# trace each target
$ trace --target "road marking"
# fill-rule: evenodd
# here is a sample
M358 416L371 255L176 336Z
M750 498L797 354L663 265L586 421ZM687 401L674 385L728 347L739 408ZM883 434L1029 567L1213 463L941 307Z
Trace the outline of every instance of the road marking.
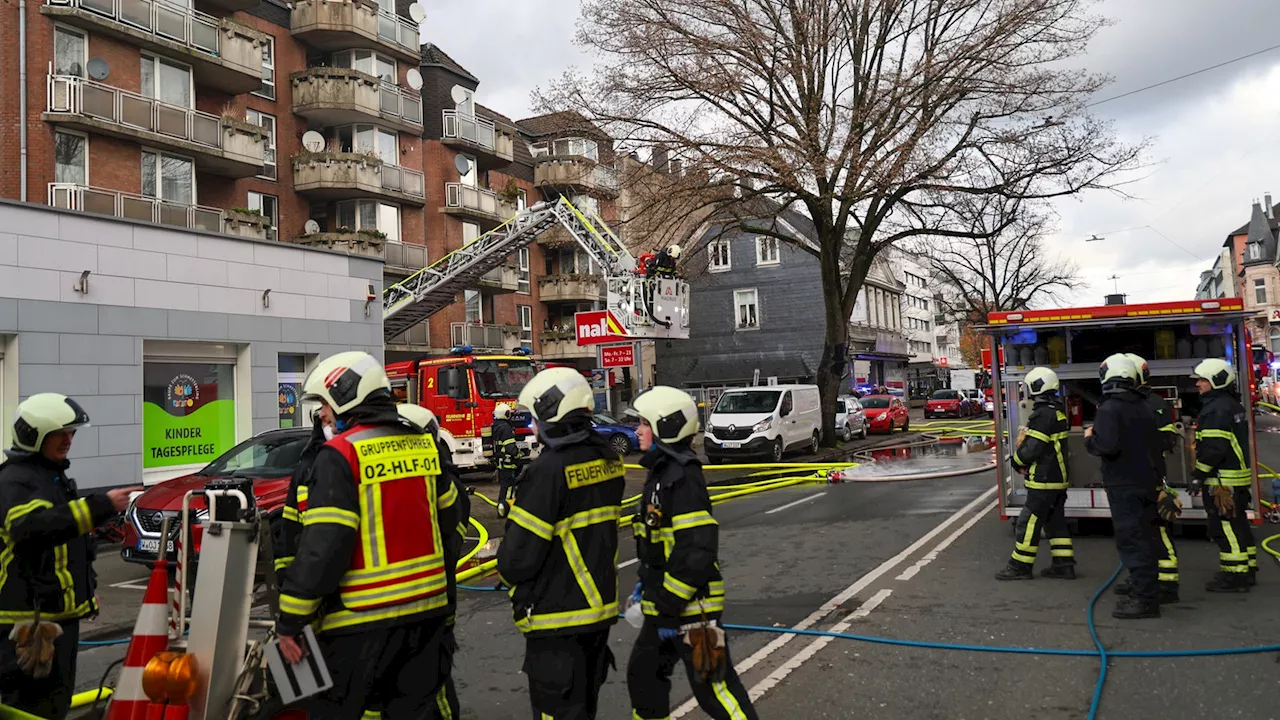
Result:
M765 514L771 514L779 512L826 495L827 493L824 491L789 503L765 512Z
M638 558L633 558L633 559L626 561L622 563L617 566L618 569L622 569L632 565L638 563Z
M146 586L149 580L149 576L147 577L139 578L112 584L109 587L116 588L121 588L145 591L147 588ZM142 585L138 587L137 583L142 583Z
M909 580L934 559L951 544L981 519L997 505L994 499L987 507L973 517L913 565L905 570L894 579L901 581Z
M983 502L987 502L996 491L996 487L991 487L968 504L940 523L927 533L898 554L868 573L795 625L793 629L808 629L900 564L933 539L947 530L950 526L964 518ZM735 667L739 675L763 661L792 640L796 635L781 634ZM698 707L695 699L690 699L671 714L672 718L680 717Z

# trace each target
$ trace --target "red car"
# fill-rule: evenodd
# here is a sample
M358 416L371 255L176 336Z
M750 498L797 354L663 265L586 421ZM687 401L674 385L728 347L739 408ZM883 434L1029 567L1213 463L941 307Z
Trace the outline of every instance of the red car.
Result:
M279 517L285 502L292 473L311 434L311 429L307 427L266 431L239 444L194 474L177 478L154 485L138 496L127 511L122 556L124 560L150 566L158 558L161 524L165 517L172 518L167 545L170 560L176 558L173 541L179 531L178 519L186 491L204 488L208 481L215 479L247 478L252 480L256 504L272 519ZM193 496L191 502L192 523L190 559L200 552L202 531L199 522L208 516L202 496Z
M962 418L975 414L973 403L965 394L958 390L948 389L939 389L932 394L926 404L924 411L925 418L946 417Z
M892 395L872 395L859 399L867 417L868 428L872 432L879 432L892 433L895 429L900 428L905 432L909 430L909 418L906 406L902 399Z

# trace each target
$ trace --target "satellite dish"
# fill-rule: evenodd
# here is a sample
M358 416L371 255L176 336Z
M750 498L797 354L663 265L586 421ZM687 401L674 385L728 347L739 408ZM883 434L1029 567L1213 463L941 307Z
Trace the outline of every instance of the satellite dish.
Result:
M426 15L424 7L419 3L416 2L409 6L409 14L415 23L421 24L425 19Z
M320 225L314 219L308 219L304 225L304 232L309 235L320 232Z
M406 73L406 82L413 90L417 91L421 89L423 85L423 80L420 71L415 68L410 68Z
M311 152L321 152L324 148L326 143L324 137L319 132L313 131L306 131L302 137L302 142L305 149Z
M455 85L451 90L451 97L456 104L460 104L467 100L468 94L466 89L459 85Z
M471 163L467 158L461 155L455 155L455 167L461 175L465 175L469 173L471 169Z
M99 57L93 57L88 60L87 67L88 74L91 79L99 81L105 80L109 74L109 66L107 62Z

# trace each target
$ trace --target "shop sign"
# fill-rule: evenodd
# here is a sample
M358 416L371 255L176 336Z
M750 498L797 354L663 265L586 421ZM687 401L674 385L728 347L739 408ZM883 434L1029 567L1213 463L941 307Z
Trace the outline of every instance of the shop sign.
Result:
M230 365L182 362L145 362L144 367L143 412L143 469L209 463L235 444L234 368Z

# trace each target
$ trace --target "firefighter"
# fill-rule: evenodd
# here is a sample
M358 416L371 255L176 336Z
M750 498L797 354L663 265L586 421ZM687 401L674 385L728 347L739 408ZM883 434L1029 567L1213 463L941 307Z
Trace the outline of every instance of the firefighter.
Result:
M538 373L521 391L518 402L532 411L544 451L526 467L517 499L511 506L496 562L503 584L509 586L515 625L527 638L523 672L527 674L534 717L546 720L576 720L596 717L599 691L615 661L607 645L609 632L618 615L616 555L625 470L621 459L606 440L593 429L590 415L595 403L589 383L572 368L551 368Z
M1096 413L1094 424L1085 430L1085 446L1089 454L1101 458L1102 477L1112 517L1118 554L1128 571L1132 588L1129 595L1121 598L1112 613L1117 620L1160 617L1159 594L1155 553L1158 492L1152 452L1159 442L1154 416L1141 395L1136 390L1139 381L1138 370L1124 354L1113 354L1100 365L1099 374L1102 385L1103 399Z
M452 668L448 619L454 612L454 580L448 569L450 548L457 547L458 494L452 472L440 454L435 438L401 422L383 365L365 352L343 352L324 360L307 376L302 399L316 401L333 414L337 435L326 443L315 458L296 555L284 575L276 624L282 654L291 663L301 662L304 652L296 637L313 620L334 687L303 702L312 718L360 719L367 708L379 707L387 720L422 717L423 709L433 705Z
M658 252L655 261L653 275L660 278L675 278L677 273L677 263L682 252L680 246L674 244Z
M1247 418L1243 406L1229 391L1236 378L1234 370L1224 359L1205 359L1197 365L1192 375L1201 394L1201 410L1196 422L1196 459L1190 491L1193 496L1205 488L1204 504L1210 529L1219 547L1219 573L1205 586L1209 592L1246 592L1256 583L1257 549L1246 512L1251 500L1252 476Z
M1015 547L1007 566L995 575L997 580L1033 579L1033 569L1042 533L1050 539L1051 565L1041 571L1041 576L1062 579L1075 579L1074 548L1065 517L1065 505L1069 483L1066 441L1069 433L1069 423L1058 403L1059 379L1051 369L1037 366L1027 374L1024 382L1034 403L1034 408L1011 459L1014 470L1026 476L1027 499L1016 524Z
M272 523L274 565L278 585L290 561L294 559L302 529L309 491L311 469L320 450L336 433L334 428L335 422L331 409L323 407L312 413L313 427L311 435L303 449L292 475L280 521Z
M517 460L520 454L517 444L514 430L509 420L510 406L505 403L498 403L494 410L491 439L493 444L493 459L497 472L499 488L497 511L500 518L507 517L511 500L512 488L516 476Z
M628 662L627 683L635 719L669 718L671 677L676 664L683 661L694 696L705 713L718 720L754 720L757 716L746 691L733 668L719 619L724 609L724 585L718 564L718 526L711 514L711 503L698 459L690 444L699 427L696 403L689 395L670 386L656 386L636 396L633 407L643 420L637 431L648 475L631 525L637 538L637 556L641 562L632 601L640 603L645 618Z
M45 393L30 396L17 407L13 428L14 444L0 468L0 518L5 518L0 533L0 553L4 564L0 571L0 688L0 699L6 706L46 718L66 718L75 684L80 619L97 615L94 542L88 536L95 527L127 508L131 492L143 490L138 486L79 496L75 482L67 476L68 456L76 430L89 425L89 417L77 402L61 394Z

